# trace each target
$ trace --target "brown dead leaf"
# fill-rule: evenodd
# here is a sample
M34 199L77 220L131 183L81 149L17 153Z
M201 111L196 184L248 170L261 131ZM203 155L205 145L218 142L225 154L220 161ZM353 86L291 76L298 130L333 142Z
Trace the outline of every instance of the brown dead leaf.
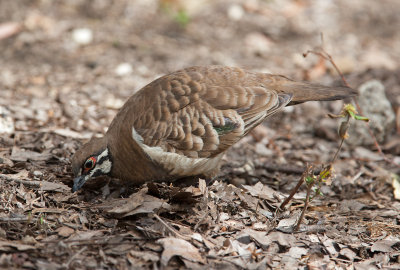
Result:
M190 192L183 191L179 191L171 195L170 202L173 203L181 204L185 205L192 204L196 203L198 201L192 196L194 195Z
M342 248L340 251L340 255L344 256L345 257L351 261L354 261L354 259L357 255L354 251L349 248Z
M174 256L179 256L191 261L196 262L205 263L204 259L199 252L198 249L188 242L182 239L170 237L168 238L164 238L157 241L159 243L163 245L164 250L161 256L161 262L163 266L167 266L170 259Z
M85 132L87 133L79 133L70 129L65 129L57 128L59 129L55 129L51 131L54 132L54 133L65 137L77 139L89 139L91 138L93 134L91 133Z
M35 249L35 247L30 245L22 244L16 242L6 241L1 241L0 239L0 251L9 252L16 251L14 250L23 251L31 250Z
M144 198L147 192L147 188L144 188L139 191L135 193L132 194L129 198L125 199L120 199L112 200L111 202L107 202L105 205L101 205L100 208L104 207L102 206L108 207L112 207L112 209L106 211L111 214L124 214L133 210L143 204L144 200Z
M62 236L63 237L68 237L73 234L75 230L69 227L65 226L58 228L57 231L58 235Z
M29 179L29 172L25 170L23 170L18 173L9 175L1 174L0 173L0 178L11 182L15 182L23 184L23 185L43 190L44 191L51 191L60 192L69 191L70 189L69 187L61 183L57 183L45 181L27 180L24 179ZM43 207L45 206L40 206Z
M298 220L298 218L299 217L296 216L292 217L280 220L280 221L276 229L283 232L292 232L294 227L296 224Z
M83 240L89 240L94 237L99 237L104 235L103 231L98 230L95 230L91 231L78 231L72 235L71 236L68 240L78 240L76 241Z
M337 243L331 239L330 239L326 237L322 237L326 239L320 239L323 240L322 242L327 250L331 256L336 257L337 257L338 253L337 249L336 251Z
M276 242L281 246L285 247L289 247L296 243L296 238L292 234L288 234L280 232L270 232L272 233L268 234L268 239L270 243L275 242Z
M132 215L147 213L153 213L155 209L163 208L167 209L171 208L169 204L163 200L147 194L146 195L148 188L146 187L133 194L127 199L118 199L113 201L102 205L98 208L108 208L113 207L105 212L107 213L121 215L124 217Z
M295 247L291 247L287 253L290 257L298 259L300 259L300 258L308 253L308 250L305 248L294 246Z
M377 252L375 251L384 252L391 252L395 250L391 247L396 244L400 242L399 240L382 240L375 242L371 247L371 252Z
M259 182L253 186L247 185L242 185L244 189L245 189L253 196L258 197L262 199L266 199L271 201L275 201L277 199L275 198L279 193L274 190L266 185L264 185L260 182Z
M170 209L170 205L166 202L163 200L154 197L149 195L145 195L144 201L142 205L139 207L130 212L123 215L124 217L132 215L143 214L148 213L152 213L156 210L160 209L161 208L166 209Z
M203 179L199 179L199 187L201 194L205 195L204 194L206 193L207 189L207 185L205 180Z
M16 146L15 145L12 149L12 153L11 154L10 159L14 161L20 161L25 162L29 160L36 161L44 161L48 160L53 156L49 153L40 153L28 150L22 149Z
M70 187L69 187L66 185L61 183L57 183L45 181L37 181L40 182L40 189L44 191L52 191L59 192L70 191Z
M265 231L258 231L248 228L247 228L243 230L243 233L249 235L251 239L257 243L264 249L266 249L271 243L270 237L269 237Z
M148 252L143 251L139 251L131 250L127 256L130 258L134 257L136 260L136 258L142 260L147 261L156 262L159 260L159 256L154 252L146 251Z

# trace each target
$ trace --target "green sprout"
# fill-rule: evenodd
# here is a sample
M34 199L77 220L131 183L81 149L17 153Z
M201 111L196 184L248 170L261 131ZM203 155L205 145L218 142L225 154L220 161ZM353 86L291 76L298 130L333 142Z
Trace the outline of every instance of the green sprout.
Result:
M179 10L175 16L174 15L174 19L177 23L183 27L186 27L190 20L190 18L188 14L185 10Z

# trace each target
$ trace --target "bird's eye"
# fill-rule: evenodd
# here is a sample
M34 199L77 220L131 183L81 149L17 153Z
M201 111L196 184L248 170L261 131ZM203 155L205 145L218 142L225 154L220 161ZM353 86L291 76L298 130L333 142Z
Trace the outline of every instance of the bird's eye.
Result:
M94 167L96 162L96 158L95 157L91 157L89 158L88 158L84 164L84 168L85 170L89 170L93 168Z

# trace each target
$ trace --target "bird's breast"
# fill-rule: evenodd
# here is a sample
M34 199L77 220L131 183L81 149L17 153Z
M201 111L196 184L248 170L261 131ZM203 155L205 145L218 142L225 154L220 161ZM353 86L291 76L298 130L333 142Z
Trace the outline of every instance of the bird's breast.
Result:
M137 133L134 127L132 127L132 137L139 145L152 161L162 167L168 173L170 177L174 177L179 178L188 176L203 175L210 175L219 165L221 159L223 155L223 153L214 157L208 158L191 158L179 153L174 153L166 151L162 147L158 146L149 146L144 143L141 135Z

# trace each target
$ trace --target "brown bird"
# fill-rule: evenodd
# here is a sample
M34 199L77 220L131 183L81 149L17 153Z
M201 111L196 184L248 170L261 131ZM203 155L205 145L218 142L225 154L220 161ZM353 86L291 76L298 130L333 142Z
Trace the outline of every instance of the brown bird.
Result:
M337 100L356 95L357 91L346 87L330 87L304 82L293 81L283 76L252 72L238 68L217 66L187 68L164 76L152 82L131 96L114 118L105 136L101 138L93 138L76 152L72 159L72 169L75 176L72 192L78 191L90 178L102 175L108 175L137 184L152 181L170 181L193 176L200 176L210 180L218 171L221 159L227 149L247 134L267 117L281 110L286 106L311 101Z

